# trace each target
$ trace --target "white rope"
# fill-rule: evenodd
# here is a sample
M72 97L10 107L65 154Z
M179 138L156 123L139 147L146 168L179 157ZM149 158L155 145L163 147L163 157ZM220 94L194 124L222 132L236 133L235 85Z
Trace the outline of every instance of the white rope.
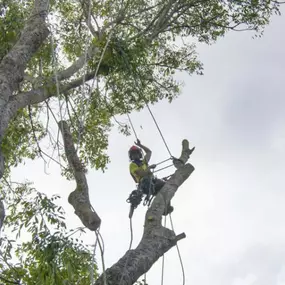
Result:
M89 106L91 99L91 94L94 87L97 75L101 64L110 41L113 31L113 27L110 32L108 36L107 40L105 44L98 63L95 72L94 77L92 81L91 87L87 95L88 100L86 104L86 106ZM78 119L79 117L79 123L78 142L78 146L79 148L81 137L81 133L83 130L84 126L84 122L86 118L85 104L84 106L83 104L82 112L82 116L79 111ZM85 91L85 82L86 72L84 72L83 79L83 95L84 99L82 101L86 98ZM86 45L85 52L85 59L84 66L86 66L87 62L87 55L88 45Z
M90 40L89 34L90 36L90 31L89 26L91 22L91 0L89 0L88 3L88 9L87 24L88 32L87 37L85 42L84 59L83 70L82 89L82 96L83 98L81 102L83 102L86 97L85 88L86 79L85 75L87 70L87 57ZM79 144L81 135L81 131L83 128L83 122L80 118L80 108L78 118L79 123L78 140L78 146ZM84 115L84 109L82 112L83 112Z
M47 19L47 23L48 25L51 29L51 44L52 62L52 66L55 79L56 87L56 94L58 101L60 116L61 121L63 117L62 114L62 106L60 103L60 91L58 77L58 64L57 55L55 49L55 42L53 33L52 28L53 28L49 21L48 16Z
M98 242L98 234L96 230L95 232L95 238L96 236L95 240L94 247L92 255L92 259L90 271L90 277L91 285L95 284L94 283L94 271L95 261L96 249ZM98 231L99 233L99 230Z
M164 268L165 258L165 254L163 254L162 261L161 276L161 285L165 284L164 283ZM164 221L164 228L166 228L166 224L167 220L166 221L166 216L165 214ZM167 210L165 206L165 211Z
M182 284L185 285L185 272L182 258L179 248L178 244L176 242L176 246L179 259L181 267L182 273ZM175 232L173 223L171 215L171 212L169 215L172 231Z
M97 66L94 77L92 81L92 84L88 95L88 99L87 106L89 105L91 98L91 94L95 84L96 78L97 75L102 61L108 46L113 32L112 29L108 36L107 40L102 52L98 63ZM84 122L86 115L86 113L84 109L82 118L83 116L82 122ZM85 78L86 74L85 73L83 77Z
M103 276L103 279L104 285L107 285L107 281L106 270L104 258L104 243L102 235L101 235L98 230L98 234L101 238L102 242L102 245L99 239L98 240L98 244L100 249L101 257L102 266L103 274L102 272Z

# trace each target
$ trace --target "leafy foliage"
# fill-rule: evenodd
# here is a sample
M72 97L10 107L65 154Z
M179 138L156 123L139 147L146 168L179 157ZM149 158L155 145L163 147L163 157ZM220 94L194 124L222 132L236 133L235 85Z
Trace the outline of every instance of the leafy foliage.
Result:
M54 1L50 2L49 26L52 34L31 60L26 71L27 76L21 85L20 92L46 85L56 70L63 70L85 52L90 45L100 50L95 56L87 60L87 65L72 76L71 80L78 79L85 73L97 71L97 76L100 80L100 86L95 92L93 82L74 89L56 99L51 99L46 103L55 106L60 99L61 113L50 114L57 121L63 116L71 122L74 137L78 144L81 160L93 167L104 170L109 160L106 151L108 144L108 135L114 116L143 108L146 102L156 102L167 98L170 102L180 93L181 83L175 80L176 71L202 74L203 67L197 56L193 42L212 44L230 30L252 30L261 35L263 28L267 25L272 14L279 14L279 1L221 1L217 0L201 1L151 1L128 1L124 4L120 1L105 1L101 3L91 1L91 8L88 1ZM34 1L21 1L5 0L2 5L0 18L1 42L0 59L6 54L16 41ZM10 164L15 166L23 157L33 159L39 155L37 142L30 137L29 143L27 139L15 140L18 153L17 160ZM36 126L41 126L41 120L51 112L52 108L46 113L43 108L35 108L33 114ZM13 131L23 138L30 130L24 128L20 129L13 123L5 136L10 136ZM19 112L17 116L17 123L24 125L25 117ZM9 138L1 144L6 151L10 148ZM48 132L41 130L39 137L47 136ZM49 85L55 96L57 88ZM89 11L91 16L90 24L87 25ZM64 79L61 84L71 81ZM56 139L51 144L58 144ZM128 134L123 127L122 132Z
M39 120L35 120L33 119L35 112L31 113L26 109L21 109L23 110L19 110L17 116L11 121L4 138L2 144L2 150L5 157L7 166L6 170L6 174L8 174L11 167L15 167L25 159L27 158L34 159L39 156L39 150L37 144L46 134L42 124Z
M7 166L5 180L8 176L10 167L14 167L28 158L33 159L43 156L46 152L53 156L57 148L58 154L55 160L62 157L66 160L59 138L51 134L58 133L57 121L64 119L69 121L73 137L78 147L79 156L85 167L90 166L104 171L109 161L107 152L109 132L117 115L141 109L148 103L154 103L165 99L170 102L180 94L182 83L175 79L176 72L184 72L188 74L203 74L203 67L196 52L196 44L213 44L229 31L242 30L250 30L260 37L273 14L280 14L278 1L239 0L233 1L207 0L190 0L120 1L116 0L94 1L63 1L55 0L50 2L49 19L48 24L51 34L31 59L25 71L25 75L14 95L20 97L25 92L32 92L41 88L50 93L52 97L42 102L19 110L6 131L1 147ZM32 188L30 184L17 184L10 187L7 183L1 185L1 193L8 207L8 214L5 221L5 231L10 233L0 238L0 279L4 284L21 282L21 284L90 284L90 269L95 270L90 249L74 238L76 231L67 231L63 209L55 204L59 197L55 196L50 198ZM0 4L0 61L6 56L17 41L26 22L35 15L30 15L34 2L29 0L3 0ZM78 68L68 76L59 79L57 75L82 58L86 61L83 68ZM119 123L119 131L126 135L130 134L130 126ZM68 179L72 178L70 170L67 166L62 172ZM58 88L69 85L72 87L61 93ZM48 139L50 148L42 146Z
M1 272L0 277L15 282L19 281L23 284L59 284L90 284L90 273L92 269L95 272L97 268L93 261L92 253L90 248L84 246L83 241L78 239L78 233L82 229L74 230L67 230L64 216L65 214L62 207L55 205L60 196L53 196L49 198L45 195L35 190L30 183L24 183L10 189L5 189L5 200L8 205L8 214L5 220L5 232L11 231L15 239L8 238L7 236L2 237L0 241L0 264Z
M21 5L19 5L19 1L9 0L3 0L0 4L0 40L1 44L0 49L0 60L8 53L11 48L16 42L23 26L29 11L31 7L31 1L22 1Z

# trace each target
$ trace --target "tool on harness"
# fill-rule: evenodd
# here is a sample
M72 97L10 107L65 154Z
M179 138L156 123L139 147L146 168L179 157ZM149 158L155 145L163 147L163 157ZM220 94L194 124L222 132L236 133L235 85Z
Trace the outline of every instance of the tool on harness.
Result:
M143 204L145 206L149 206L151 203L154 197L154 184L151 178L150 184L148 187L148 193L146 194L143 191L143 185L141 185L141 182L138 186L138 189L132 191L129 197L126 201L127 202L131 204L130 207L129 218L131 218L133 214L134 211L141 202L143 198L144 194L145 196Z
M142 200L143 192L138 189L134 190L133 190L129 196L130 197L126 200L129 204L130 202L132 207L133 206L135 209L139 205Z
M130 218L132 217L134 210L140 204L142 200L143 192L138 189L134 190L133 190L129 196L129 198L125 201L131 204L130 206L129 217Z

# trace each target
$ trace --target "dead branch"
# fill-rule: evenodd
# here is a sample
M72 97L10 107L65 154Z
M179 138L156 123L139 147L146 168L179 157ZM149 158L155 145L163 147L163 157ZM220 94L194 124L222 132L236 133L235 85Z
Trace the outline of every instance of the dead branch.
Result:
M127 251L123 257L116 263L106 270L105 274L107 283L109 285L130 285L137 281L139 277L149 270L158 259L170 249L180 240L186 237L185 232L177 235L171 230L162 226L162 215L165 211L165 207L172 198L177 190L191 174L194 170L194 168L190 163L186 164L192 151L189 148L189 143L187 140L183 140L182 145L182 152L180 158L180 162L176 165L177 169L170 179L166 183L154 200L151 206L146 213L144 231L141 241L135 249ZM104 285L104 273L96 281L95 285Z
M68 124L64 121L59 121L58 125L63 137L64 146L65 152L69 165L72 169L73 174L77 185L76 189L72 192L70 194L68 198L68 202L73 206L75 210L75 214L79 217L83 224L85 226L92 231L96 231L99 227L101 223L101 220L93 208L90 202L89 197L89 193L87 181L84 168L77 155L71 133L69 129Z

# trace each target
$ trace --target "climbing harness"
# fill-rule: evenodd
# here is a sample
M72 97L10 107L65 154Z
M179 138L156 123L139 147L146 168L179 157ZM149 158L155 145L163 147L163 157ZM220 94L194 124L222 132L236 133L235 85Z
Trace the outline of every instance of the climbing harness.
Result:
M145 206L150 206L151 203L154 197L154 188L153 177L150 177L149 180L149 185L148 192L149 193L145 194L142 189L145 186L140 184L145 183L143 182L138 184L137 189L133 190L126 201L126 202L131 204L130 207L129 218L131 219L133 215L134 210L136 209L141 202L143 198L144 194L145 196L143 204Z

